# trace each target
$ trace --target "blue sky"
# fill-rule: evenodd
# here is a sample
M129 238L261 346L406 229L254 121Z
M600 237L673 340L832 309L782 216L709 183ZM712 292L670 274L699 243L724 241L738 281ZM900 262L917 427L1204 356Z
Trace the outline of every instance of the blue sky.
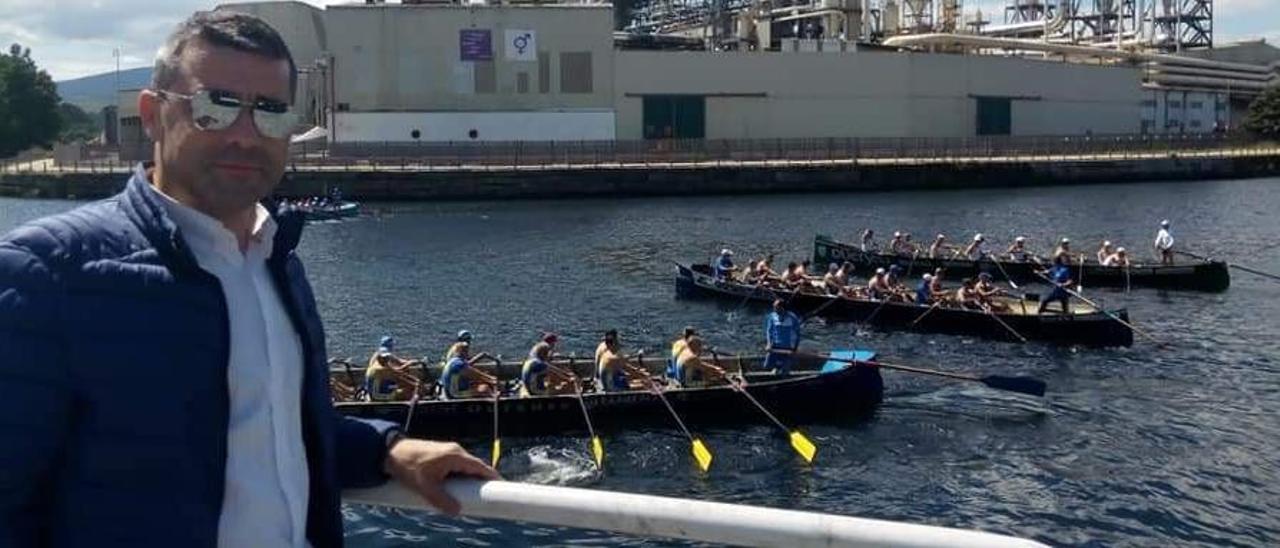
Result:
M125 68L147 65L166 34L178 21L196 10L211 8L219 3L205 0L0 0L0 48L15 42L31 48L37 62L58 80L112 71L115 67L114 51L119 50L121 66ZM1216 0L1216 40L1220 43L1233 40L1265 37L1270 43L1280 44L1280 0ZM999 19L1004 2L1000 0L962 0L966 14L980 8L990 18ZM312 4L338 3L319 0L306 0Z

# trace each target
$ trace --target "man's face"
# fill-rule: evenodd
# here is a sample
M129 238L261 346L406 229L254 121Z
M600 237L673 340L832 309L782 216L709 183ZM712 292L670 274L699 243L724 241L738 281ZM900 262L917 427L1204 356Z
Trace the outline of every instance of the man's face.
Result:
M204 131L193 126L190 101L144 93L139 103L148 131L157 144L156 160L165 188L174 190L175 198L215 218L223 218L243 212L270 194L283 175L288 149L288 139L269 139L258 132L248 112L243 110L231 126L223 130ZM178 80L167 91L188 95L203 89L231 92L246 103L260 98L291 103L289 63L285 60L269 58L228 48L209 45L198 40L188 44L182 55Z

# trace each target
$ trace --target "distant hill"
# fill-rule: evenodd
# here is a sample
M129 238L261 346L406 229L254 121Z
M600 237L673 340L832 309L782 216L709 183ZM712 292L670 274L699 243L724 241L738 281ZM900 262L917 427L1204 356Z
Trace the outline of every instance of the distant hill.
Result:
M112 71L105 73L69 80L56 82L57 90L63 101L74 104L89 113L96 114L105 106L116 104L116 73ZM152 71L151 66L121 70L119 74L119 89L139 89L149 84Z

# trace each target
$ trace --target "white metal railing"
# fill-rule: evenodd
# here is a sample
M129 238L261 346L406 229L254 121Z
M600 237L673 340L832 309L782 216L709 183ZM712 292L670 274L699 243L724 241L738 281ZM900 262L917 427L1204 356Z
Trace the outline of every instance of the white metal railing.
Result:
M538 485L499 481L454 479L446 482L445 490L462 504L462 515L611 531L635 536L673 538L739 546L792 547L824 546L911 548L1028 548L1045 546L1039 542L983 532L809 512L588 489ZM430 509L420 497L392 481L381 488L344 491L345 502L423 510Z

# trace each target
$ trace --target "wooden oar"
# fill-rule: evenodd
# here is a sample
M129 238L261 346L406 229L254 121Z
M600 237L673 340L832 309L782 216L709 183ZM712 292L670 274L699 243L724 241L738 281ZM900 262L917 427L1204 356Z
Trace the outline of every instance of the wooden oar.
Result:
M1275 275L1231 262L1227 262L1228 266L1246 272L1275 280L1280 281L1280 276ZM1174 250L1173 253L1179 254L1207 262L1211 262L1212 260L1206 257L1183 251Z
M838 295L831 295L830 300L808 314L802 319L801 323L802 325L811 319L818 316L819 313L832 304L840 300L843 296Z
M1077 281L1077 292L1083 293L1084 289L1083 282L1085 267L1085 254L1082 253L1080 256L1079 267L1079 278Z
M1048 277L1038 272L1037 275L1053 286L1061 288L1069 294L1092 306L1104 314L1135 332L1145 337L1158 346L1162 347L1166 346L1166 344L1130 323L1124 320L1117 315L1112 313L1093 301L1083 296L1069 288L1058 284Z
M1014 282L1012 278L1003 267L996 254L988 254L988 256L998 268L1004 277L1006 281L1011 287L1013 289L1018 290L1019 286Z
M712 461L712 455L703 441L692 434L663 393L661 389L654 380L649 379L650 388L651 392L659 398L668 410L682 431L691 442L692 453L700 469L704 473L708 471ZM641 366L643 369L643 357L641 356Z
M805 459L807 463L811 463L816 453L816 446L802 433L797 429L789 428L785 425L762 404L745 389L746 380L742 370L742 361L738 360L739 369L738 382L730 378L726 378L732 388L743 395L750 401L776 425L787 434L792 448ZM712 349L712 356L718 366L720 362L718 354Z
M493 415L493 438L491 458L491 467L496 469L500 458L500 449L501 447L499 435L499 405L501 393L501 387L496 383L494 384Z
M1029 342L1028 340L1004 321L993 311L989 305L982 304L980 303L981 308L993 319L1001 325L1023 343Z
M595 433L582 392L581 384L576 377L574 381L575 392L583 413L590 437L590 442L591 450L599 470L603 470L603 464L604 453L602 443L600 439ZM573 371L573 358L570 358L569 370ZM599 390L603 390L602 386Z
M1047 389L1044 381L1028 377L1017 377L994 375L974 376L886 363L874 361L863 361L818 354L808 354L809 356L859 365L882 368L968 381L979 382L993 389L1003 390L1042 397ZM799 352L795 355L804 355Z
M932 305L923 313L915 319L912 323L908 325L908 329L912 328L926 316L943 304L944 300L939 295L939 299Z

